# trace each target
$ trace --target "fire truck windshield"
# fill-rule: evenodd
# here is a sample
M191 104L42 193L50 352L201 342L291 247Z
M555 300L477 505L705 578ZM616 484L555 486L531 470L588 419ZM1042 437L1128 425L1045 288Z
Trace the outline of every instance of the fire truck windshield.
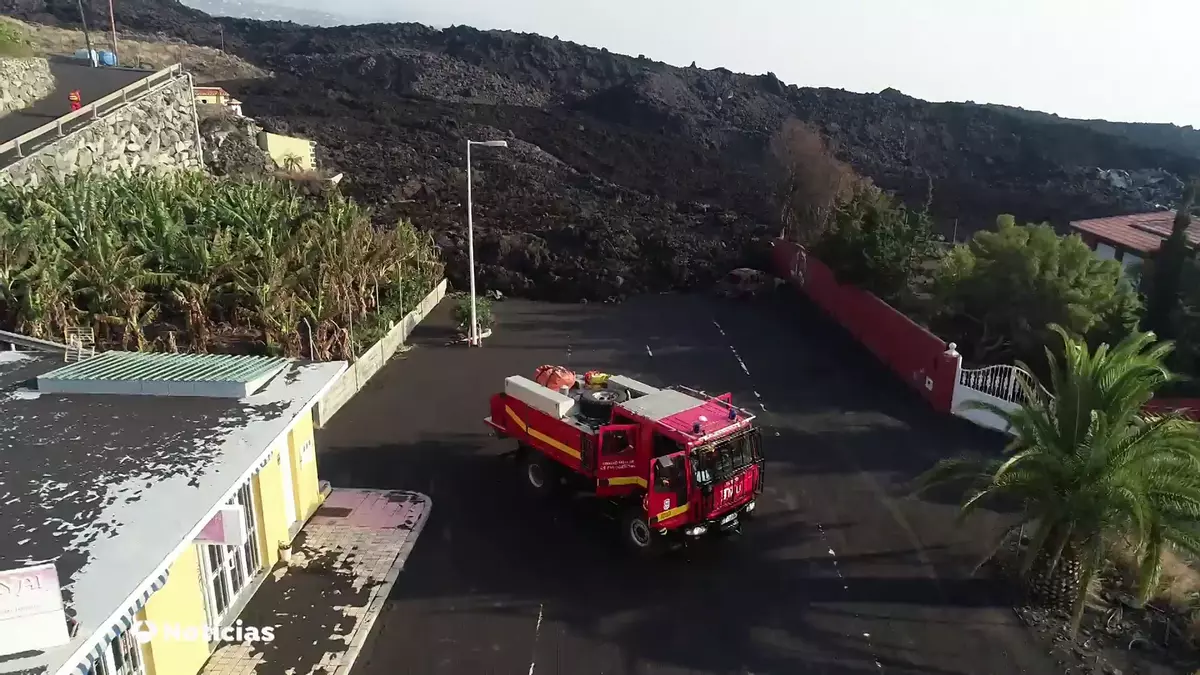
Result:
M692 454L692 463L695 481L701 486L710 485L723 481L738 473L754 462L760 455L760 434L757 428L750 429L696 448Z

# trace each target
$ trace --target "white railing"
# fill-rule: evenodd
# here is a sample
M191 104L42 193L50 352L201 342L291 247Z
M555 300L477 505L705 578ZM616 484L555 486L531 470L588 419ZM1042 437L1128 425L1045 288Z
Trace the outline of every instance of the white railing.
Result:
M960 370L958 384L975 390L1001 400L1020 405L1026 402L1026 390L1034 387L1039 395L1049 396L1049 392L1037 382L1032 374L1014 365L994 365L978 369L968 370Z
M51 135L55 141L69 132L94 120L100 119L129 103L138 99L179 76L184 74L180 64L174 64L156 72L136 82L58 118L54 121L23 134L0 145L0 157L15 153L5 164L24 157L27 151L34 151L46 144L38 142Z

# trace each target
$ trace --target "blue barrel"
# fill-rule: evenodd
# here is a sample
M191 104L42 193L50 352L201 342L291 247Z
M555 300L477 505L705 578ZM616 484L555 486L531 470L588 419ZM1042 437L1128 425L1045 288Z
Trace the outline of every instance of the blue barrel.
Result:
M105 50L99 51L99 62L105 66L117 66L117 56L113 52Z

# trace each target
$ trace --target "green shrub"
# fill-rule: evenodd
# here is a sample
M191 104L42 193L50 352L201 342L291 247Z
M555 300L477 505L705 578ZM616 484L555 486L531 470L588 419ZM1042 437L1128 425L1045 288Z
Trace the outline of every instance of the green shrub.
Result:
M375 227L367 210L335 193L325 200L306 199L289 183L270 180L214 179L204 174L179 173L163 177L144 175L106 178L80 174L63 183L48 183L33 189L0 185L0 328L60 341L69 327L92 327L102 348L175 349L176 333L190 351L260 351L325 360L354 358L407 310L431 289L443 274L431 240L404 221L386 229Z
M877 188L867 184L858 184L851 196L837 203L827 228L813 247L814 254L831 268L840 282L860 287L893 304L909 290L927 262L936 256L940 239L933 231L932 221L927 212L912 210Z
M20 27L7 21L0 20L0 57L32 57L34 53L29 41Z
M495 321L492 309L492 304L489 298L477 295L475 303L476 307L476 320L481 334L494 327ZM454 308L453 317L457 324L460 331L465 335L470 335L471 309L471 297L467 293L460 298Z

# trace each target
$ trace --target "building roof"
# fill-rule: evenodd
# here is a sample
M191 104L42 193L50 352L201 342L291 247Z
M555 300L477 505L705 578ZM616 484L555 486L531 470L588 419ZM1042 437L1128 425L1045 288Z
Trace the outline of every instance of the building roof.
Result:
M37 377L63 365L61 359L20 352L0 352L0 571L54 560L70 615L80 624L69 645L19 656L0 657L0 672L52 673L75 666L76 656L141 589L145 581L162 573L176 549L191 538L235 486L259 465L294 420L309 409L346 367L344 362L312 363L288 362L284 369L254 394L243 399L170 396L42 393L33 388Z
M242 398L251 394L284 369L289 363L288 359L233 355L152 353L108 351L87 359L62 366L37 377L37 389L41 392L170 395Z
M1160 211L1156 212L1074 221L1070 223L1071 227L1079 231L1091 234L1109 243L1144 253L1152 253L1158 250L1163 239L1170 235L1176 211ZM1200 225L1189 225L1187 233L1191 244L1200 246Z

